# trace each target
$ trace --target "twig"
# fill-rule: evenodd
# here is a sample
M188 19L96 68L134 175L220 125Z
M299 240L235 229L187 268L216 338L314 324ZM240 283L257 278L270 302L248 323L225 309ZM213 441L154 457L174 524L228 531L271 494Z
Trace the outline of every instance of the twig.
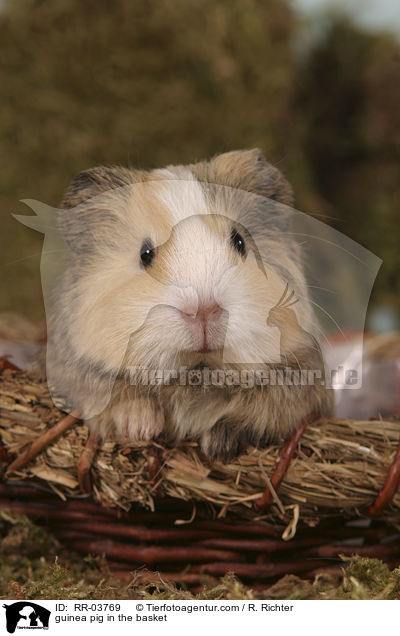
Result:
M392 464L388 472L384 486L375 500L368 510L368 516L375 516L381 514L383 510L391 501L396 493L400 483L400 444L399 444Z
M75 410L70 414L69 414L39 437L28 445L25 451L8 466L5 476L8 477L11 473L24 467L43 450L56 440L69 429L76 425L79 420L79 410Z
M110 540L79 540L71 542L72 547L80 552L102 554L111 559L124 562L128 561L138 564L151 564L161 562L180 562L184 563L199 562L216 559L223 562L231 560L242 562L245 558L239 553L230 551L202 548L196 546L135 546L117 542Z
M94 521L86 519L84 522L74 521L68 524L68 529L71 533L71 539L74 533L84 532L93 535L93 539L98 539L101 535L110 538L121 538L133 541L156 543L167 542L175 542L179 544L188 541L205 540L217 535L211 531L198 529L168 528L148 528L143 526L129 525L125 525L118 523L110 523L99 521ZM233 549L228 545L212 546L202 542L202 547L216 547L224 549ZM54 533L58 534L58 528L56 528ZM241 548L236 545L236 550ZM60 521L62 525L62 517Z
M286 442L282 448L272 476L271 477L270 481L275 493L278 489L286 474L293 456L297 447L298 442L305 431L308 425L318 419L318 415L312 414L304 418L294 433ZM254 506L259 511L263 511L273 500L273 494L268 484L262 497L255 501Z
M99 445L100 438L96 433L92 432L89 435L84 448L77 462L77 472L80 488L82 493L89 494L92 488L90 472L93 460Z

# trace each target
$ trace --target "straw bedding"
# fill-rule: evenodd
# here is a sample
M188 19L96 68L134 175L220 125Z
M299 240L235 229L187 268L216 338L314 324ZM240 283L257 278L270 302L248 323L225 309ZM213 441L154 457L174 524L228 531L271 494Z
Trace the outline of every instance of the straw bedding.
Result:
M293 537L298 521L312 527L323 517L359 516L374 500L381 489L396 453L400 435L400 422L395 420L354 421L329 418L312 423L305 432L278 493L274 493L274 500L265 513L255 513L253 503L262 495L279 456L280 448L275 446L260 450L252 448L244 455L228 464L216 463L209 465L194 443L186 443L170 449L161 442L147 443L133 443L126 439L110 439L100 445L93 459L91 469L92 497L103 505L128 510L134 503L155 511L159 500L168 497L192 502L194 515L197 502L206 502L216 510L219 518L233 514L286 528L286 538ZM65 416L53 404L45 382L37 377L6 369L0 376L0 440L4 466L34 440ZM83 423L77 423L28 464L11 475L13 480L29 480L50 487L63 499L80 493L77 464L88 438L88 429ZM383 512L387 521L399 526L400 493L398 491Z

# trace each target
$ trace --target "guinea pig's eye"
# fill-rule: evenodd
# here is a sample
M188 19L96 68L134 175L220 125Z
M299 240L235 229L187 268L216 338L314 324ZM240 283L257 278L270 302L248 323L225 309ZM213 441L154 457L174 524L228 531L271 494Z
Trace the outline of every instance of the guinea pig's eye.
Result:
M153 262L155 256L155 252L154 247L151 241L147 239L144 242L140 250L140 255L141 261L144 267L149 267Z
M241 234L239 234L234 228L231 233L231 243L234 248L239 254L244 255L246 252L246 247L245 242Z

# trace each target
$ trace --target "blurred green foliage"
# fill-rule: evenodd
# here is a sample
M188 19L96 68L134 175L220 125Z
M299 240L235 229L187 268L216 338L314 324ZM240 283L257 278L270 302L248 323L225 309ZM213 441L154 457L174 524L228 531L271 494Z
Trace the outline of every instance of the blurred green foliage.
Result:
M385 35L365 33L339 17L331 26L324 39L318 43L312 51L303 70L297 101L303 133L302 143L311 175L313 188L331 208L331 216L339 218L330 221L334 226L381 257L384 262L378 277L374 295L378 302L391 304L399 311L400 275L400 44Z
M56 206L75 173L92 165L117 163L139 167L152 167L198 160L225 150L261 146L268 159L280 167L294 183L298 209L321 216L385 260L376 287L376 300L396 305L399 289L398 206L400 187L400 45L389 35L364 32L344 19L336 17L309 49L299 54L297 42L304 29L288 0L117 0L9 0L0 7L1 58L0 63L0 262L1 280L0 309L15 310L37 318L43 315L39 272L41 236L17 223L9 214L28 211L18 200L31 197Z

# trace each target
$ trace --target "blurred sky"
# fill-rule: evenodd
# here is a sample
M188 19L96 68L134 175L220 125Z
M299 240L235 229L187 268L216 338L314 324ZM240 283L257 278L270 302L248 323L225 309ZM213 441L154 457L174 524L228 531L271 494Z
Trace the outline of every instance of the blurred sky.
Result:
M400 0L297 0L293 0L293 6L298 8L299 11L307 16L315 17L315 13L323 12L327 10L338 10L348 13L355 18L356 22L365 26L373 28L381 27L396 33L400 40Z

